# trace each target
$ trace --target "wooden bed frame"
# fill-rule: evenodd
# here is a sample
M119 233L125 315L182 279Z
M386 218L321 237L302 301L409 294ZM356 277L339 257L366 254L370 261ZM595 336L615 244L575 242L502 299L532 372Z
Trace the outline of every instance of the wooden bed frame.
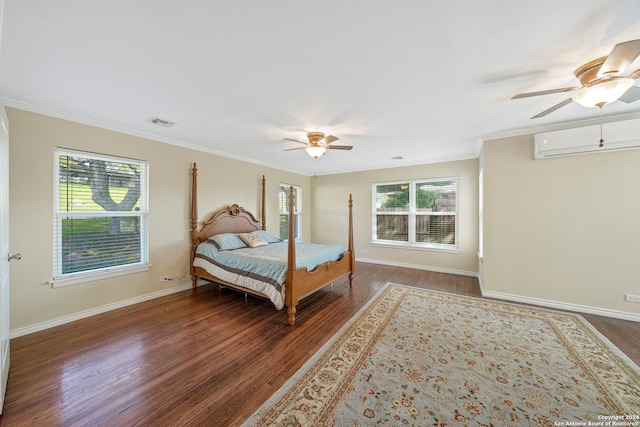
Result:
M196 249L199 244L214 235L222 233L240 233L266 229L265 204L265 178L262 176L262 183L261 206L262 212L261 224L252 214L236 204L229 206L214 213L209 220L203 222L202 227L198 227L197 198L197 168L194 162L192 172L191 215L191 243L190 269L192 285L195 289L198 277L210 281L250 294L263 298L268 298L264 294L224 281L212 275L203 268L193 266ZM295 322L296 307L301 299L345 276L349 275L349 283L352 287L355 270L355 256L353 242L352 194L348 202L349 211L348 248L340 260L327 262L310 271L305 268L296 269L295 239L288 239L288 251L285 298L289 320L289 325L293 326ZM295 197L291 186L289 197L289 236L294 236L294 215Z

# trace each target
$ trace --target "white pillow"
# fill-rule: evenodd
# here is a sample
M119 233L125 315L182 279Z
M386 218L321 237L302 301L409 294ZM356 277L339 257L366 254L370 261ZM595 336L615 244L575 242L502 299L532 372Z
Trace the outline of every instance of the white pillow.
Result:
M280 242L282 241L270 233L266 231L262 230L257 230L259 231L252 232L254 233L259 237L266 241L268 242L266 243L273 243Z
M252 248L256 248L255 247L268 245L268 242L263 239L256 234L252 232L250 233L240 233L236 235L249 246Z

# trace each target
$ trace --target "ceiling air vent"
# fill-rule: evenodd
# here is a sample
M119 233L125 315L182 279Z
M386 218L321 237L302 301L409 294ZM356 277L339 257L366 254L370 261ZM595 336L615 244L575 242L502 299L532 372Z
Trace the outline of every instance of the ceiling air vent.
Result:
M176 123L156 117L156 118L151 119L150 122L161 126L168 127L172 127L177 124Z

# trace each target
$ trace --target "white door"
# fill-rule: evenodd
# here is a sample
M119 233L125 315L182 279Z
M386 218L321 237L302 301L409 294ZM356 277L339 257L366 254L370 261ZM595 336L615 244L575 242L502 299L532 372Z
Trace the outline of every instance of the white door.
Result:
M8 130L8 122L4 106L0 98L0 107L2 114L2 120L0 132L0 252L0 368L1 372L0 407L0 415L2 411L7 383L10 362L9 339L9 262L10 258L9 251L9 218L8 214L9 204L8 192L9 188L8 182L9 176L9 162L8 155L9 151Z

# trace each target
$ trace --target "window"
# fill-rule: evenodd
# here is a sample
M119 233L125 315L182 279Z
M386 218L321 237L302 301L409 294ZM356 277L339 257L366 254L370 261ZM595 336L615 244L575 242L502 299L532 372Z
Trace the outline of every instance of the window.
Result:
M448 250L457 250L458 245L457 226L457 194L458 178L442 178L438 179L410 180L397 182L377 183L373 185L373 243Z
M289 200L290 188L292 188L295 199L294 206L294 227L295 239L300 238L300 229L301 223L300 219L302 202L301 204L301 188L300 186L285 184L280 184L279 189L279 200L280 222L280 239L287 240L289 236Z
M54 287L148 269L147 228L148 202L147 185L147 163L143 161L58 149L55 151L54 204Z

